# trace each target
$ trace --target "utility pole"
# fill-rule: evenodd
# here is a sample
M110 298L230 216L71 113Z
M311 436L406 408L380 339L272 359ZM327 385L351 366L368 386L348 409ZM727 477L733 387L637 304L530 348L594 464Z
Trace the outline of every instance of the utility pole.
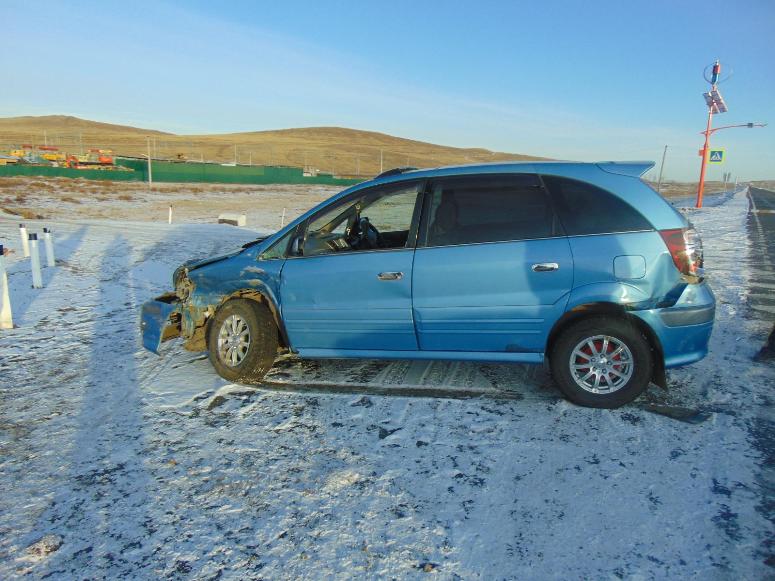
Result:
M152 183L152 170L151 153L151 149L150 138L147 138L147 162L148 184L148 188L151 189Z
M661 194L661 186L663 177L663 173L665 161L668 145L665 145L664 147L662 159L660 169L657 187L657 192Z

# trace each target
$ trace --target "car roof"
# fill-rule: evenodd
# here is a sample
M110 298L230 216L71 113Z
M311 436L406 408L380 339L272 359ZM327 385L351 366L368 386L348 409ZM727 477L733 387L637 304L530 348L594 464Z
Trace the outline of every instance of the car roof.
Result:
M633 177L639 177L655 165L654 161L612 161L590 162L558 161L509 161L500 162L445 166L421 169L413 168L398 168L383 173L373 179L359 184L351 189L356 189L379 184L397 182L416 179L423 179L462 175L510 173L540 173L570 177L579 177L588 175L590 170L603 172Z

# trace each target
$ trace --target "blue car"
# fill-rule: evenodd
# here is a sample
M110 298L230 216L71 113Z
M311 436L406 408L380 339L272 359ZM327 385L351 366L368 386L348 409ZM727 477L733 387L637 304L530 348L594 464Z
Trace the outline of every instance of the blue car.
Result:
M144 346L158 354L161 342L181 336L188 350L207 351L215 370L229 382L260 383L282 347L305 358L356 358L450 360L549 364L554 380L568 399L584 406L615 408L635 399L651 382L666 388L665 369L695 362L706 356L715 313L715 298L703 277L701 240L684 217L639 178L654 165L649 162L588 163L530 162L462 166L431 169L397 168L333 196L270 237L254 241L231 254L183 264L173 275L174 290L143 305L141 321Z

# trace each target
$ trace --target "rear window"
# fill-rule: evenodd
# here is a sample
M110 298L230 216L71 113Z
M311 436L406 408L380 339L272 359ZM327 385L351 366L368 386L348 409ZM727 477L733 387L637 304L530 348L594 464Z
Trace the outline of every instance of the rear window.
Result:
M445 179L434 183L432 188L426 242L426 246L437 246L519 240L556 236L558 225L549 199L536 175L518 174L507 176L482 176Z
M652 229L652 225L635 208L609 192L586 182L555 176L542 176L544 183L554 198L558 214L566 234L570 236L648 230Z

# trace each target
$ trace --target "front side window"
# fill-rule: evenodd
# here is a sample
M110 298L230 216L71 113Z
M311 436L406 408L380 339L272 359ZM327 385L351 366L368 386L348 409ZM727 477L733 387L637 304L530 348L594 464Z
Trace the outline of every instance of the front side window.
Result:
M503 176L481 176L444 179L433 184L429 207L425 242L427 246L439 246L545 238L559 235L559 226L549 199L537 176L530 174L515 174Z
M589 183L568 178L553 176L542 176L544 183L554 198L562 225L569 236L612 233L648 230L652 229L652 225L637 210L621 199L607 191Z
M307 229L302 246L301 255L306 256L366 250L381 250L405 248L414 244L410 235L412 231L420 192L420 184L414 182L367 192L362 196L337 205L313 218Z

